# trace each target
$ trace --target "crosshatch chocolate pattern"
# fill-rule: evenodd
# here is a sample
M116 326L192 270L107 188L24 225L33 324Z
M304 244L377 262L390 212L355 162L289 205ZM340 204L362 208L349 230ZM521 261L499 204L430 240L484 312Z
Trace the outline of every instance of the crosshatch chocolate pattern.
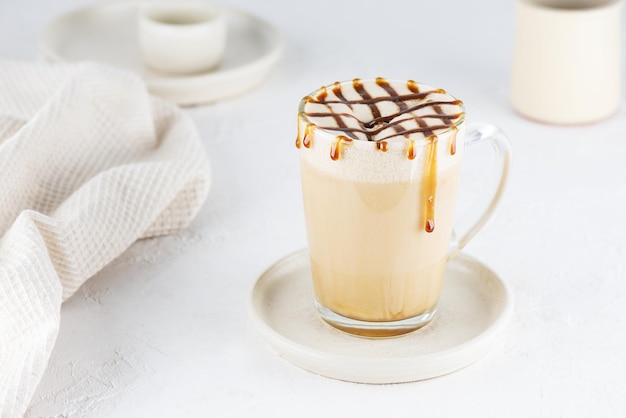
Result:
M317 126L322 129L339 132L353 139L360 139L356 133L363 134L366 140L379 142L387 140L397 136L407 136L417 133L422 134L427 137L434 135L436 131L449 128L454 125L454 121L464 116L462 111L452 114L446 114L441 107L445 105L459 106L463 103L459 100L438 100L430 101L428 97L437 94L447 94L443 89L430 90L422 92L416 82L410 80L405 84L410 94L399 94L393 86L386 80L378 77L375 82L389 95L374 97L369 93L360 79L353 80L353 88L360 95L362 99L352 100L346 99L342 91L342 85L338 82L334 83L332 87L333 98L329 98L327 87L320 89L316 96L308 96L305 101L312 103L324 104L328 108L328 112L304 112L308 118L332 118L336 125ZM343 104L352 110L359 105L367 105L371 111L372 118L368 121L364 121L350 113L337 113L331 108L332 104ZM396 112L384 115L378 105L385 102L394 104L398 107ZM350 126L345 122L349 118L355 120L360 127ZM424 109L429 109L431 113L417 115L414 113ZM392 130L385 136L375 138L380 132ZM407 122L414 122L417 126L405 127ZM413 102L410 106L407 102ZM403 118L393 120L402 116Z
M377 151L388 152L388 141L406 139L406 157L410 160L416 159L417 154L415 140L424 138L428 141L425 148L424 183L422 190L422 201L425 202L424 214L426 232L433 232L435 228L434 210L437 179L437 152L438 134L451 131L449 149L450 156L456 154L456 141L457 127L464 118L463 103L449 96L443 89L431 89L412 80L405 81L405 91L399 92L397 82L392 83L381 77L365 82L358 78L349 83L336 82L331 85L323 87L303 99L303 106L298 116L298 134L296 140L296 147L310 148L314 139L314 130L318 129L338 133L329 150L330 159L339 161L344 146L349 146L353 140L373 142ZM374 83L384 95L372 93L367 87L374 87ZM305 110L310 105L314 105L315 111ZM300 120L306 121L302 133ZM319 121L314 125L311 120Z

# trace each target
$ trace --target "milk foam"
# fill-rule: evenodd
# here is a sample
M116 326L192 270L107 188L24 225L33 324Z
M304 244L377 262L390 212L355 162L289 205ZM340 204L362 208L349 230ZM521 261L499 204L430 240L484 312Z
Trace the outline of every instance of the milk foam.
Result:
M388 85L392 87L399 97L410 97L403 101L409 111L403 112L397 100L380 100L375 102L377 110L372 111L373 100L364 98L353 82L339 83L324 87L303 99L298 120L301 157L303 161L329 175L354 181L379 183L396 182L407 182L422 176L431 141L435 141L437 157L437 172L442 173L460 162L463 152L463 140L465 127L462 103L443 91L418 83L413 86L406 82L388 81ZM371 99L390 97L388 87L377 79L362 82L362 86ZM332 146L338 146L339 150L337 161L330 157ZM377 111L382 122L368 128ZM401 125L405 134L398 134L395 122ZM410 146L414 149L414 158L408 158ZM306 135L310 136L306 145L301 144ZM386 143L386 152L381 149L381 142ZM423 93L428 93L420 98L412 98ZM450 151L454 143L454 152Z

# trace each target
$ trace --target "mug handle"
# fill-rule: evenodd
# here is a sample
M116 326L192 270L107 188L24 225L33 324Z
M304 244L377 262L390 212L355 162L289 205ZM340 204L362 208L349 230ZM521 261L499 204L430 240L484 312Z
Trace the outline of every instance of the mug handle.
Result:
M478 195L467 211L462 215L453 232L453 237L449 250L448 259L452 258L462 250L466 245L486 223L493 213L499 202L503 193L508 178L511 161L511 147L507 136L498 127L484 123L475 123L467 127L465 138L465 144L468 148L478 143L482 143L486 142L492 145L495 151L496 166L492 169L499 178L495 191L486 191ZM490 201L487 207L481 213L481 206L478 202L483 202L487 196L491 193ZM462 229L460 233L457 233L457 226L464 224L469 225Z

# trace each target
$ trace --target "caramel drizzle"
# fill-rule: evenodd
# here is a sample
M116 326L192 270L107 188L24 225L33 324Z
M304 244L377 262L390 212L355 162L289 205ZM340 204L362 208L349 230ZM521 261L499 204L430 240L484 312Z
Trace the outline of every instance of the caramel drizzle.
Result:
M388 143L384 141L380 141L375 143L376 147L376 149L382 152L387 152L388 150Z
M304 112L300 112L298 113L297 130L297 136L295 142L295 144L296 148L300 149L301 147L301 127L300 120L304 114Z
M338 161L340 157L342 150L342 145L346 145L351 143L353 140L344 136L336 136L335 141L331 144L330 153L330 158L334 161Z
M328 95L328 93L326 89L327 88L323 86L320 90L321 90L318 94L316 98L317 101L320 102L324 102Z
M311 147L314 134L315 125L311 123L307 123L305 127L304 137L301 132L301 127L300 120L304 112L300 112L298 116L297 135L296 139L295 144L298 149L303 145L306 149Z
M422 218L424 221L424 230L428 233L432 233L435 228L435 203L437 179L437 150L438 136L432 135L427 138L428 143L426 151L426 158L424 168L424 183L421 190L421 200L424 205L422 209ZM409 140L406 156L410 160L415 159L417 154L415 148L415 140ZM456 130L454 134L456 137Z
M407 87L411 92L415 93L419 93L419 87L417 83L413 80L408 80L407 83Z
M414 140L410 140L408 145L407 154L407 158L410 160L414 160L416 157L415 142Z
M450 141L450 145L449 149L450 155L454 155L456 154L457 146L457 139L458 129L456 126L452 126L451 129Z
M312 143L313 138L313 134L315 126L311 123L307 123L304 136L302 140L302 145L306 148L310 148Z
M429 233L433 232L435 228L435 217L434 213L437 179L437 146L438 138L435 134L428 138L427 153L424 169L424 183L421 190L422 196L422 202L424 202L423 215L425 231Z

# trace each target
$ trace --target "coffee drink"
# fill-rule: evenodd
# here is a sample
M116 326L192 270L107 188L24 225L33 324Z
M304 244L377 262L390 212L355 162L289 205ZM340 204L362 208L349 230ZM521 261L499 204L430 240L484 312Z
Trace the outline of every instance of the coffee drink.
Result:
M395 81L377 78L332 84L319 89L303 99L300 104L296 145L300 150L302 185L313 280L317 304L323 319L340 329L356 334L374 336L399 335L416 329L428 323L435 313L452 234L460 162L463 153L464 111L462 103L445 92L413 81Z

